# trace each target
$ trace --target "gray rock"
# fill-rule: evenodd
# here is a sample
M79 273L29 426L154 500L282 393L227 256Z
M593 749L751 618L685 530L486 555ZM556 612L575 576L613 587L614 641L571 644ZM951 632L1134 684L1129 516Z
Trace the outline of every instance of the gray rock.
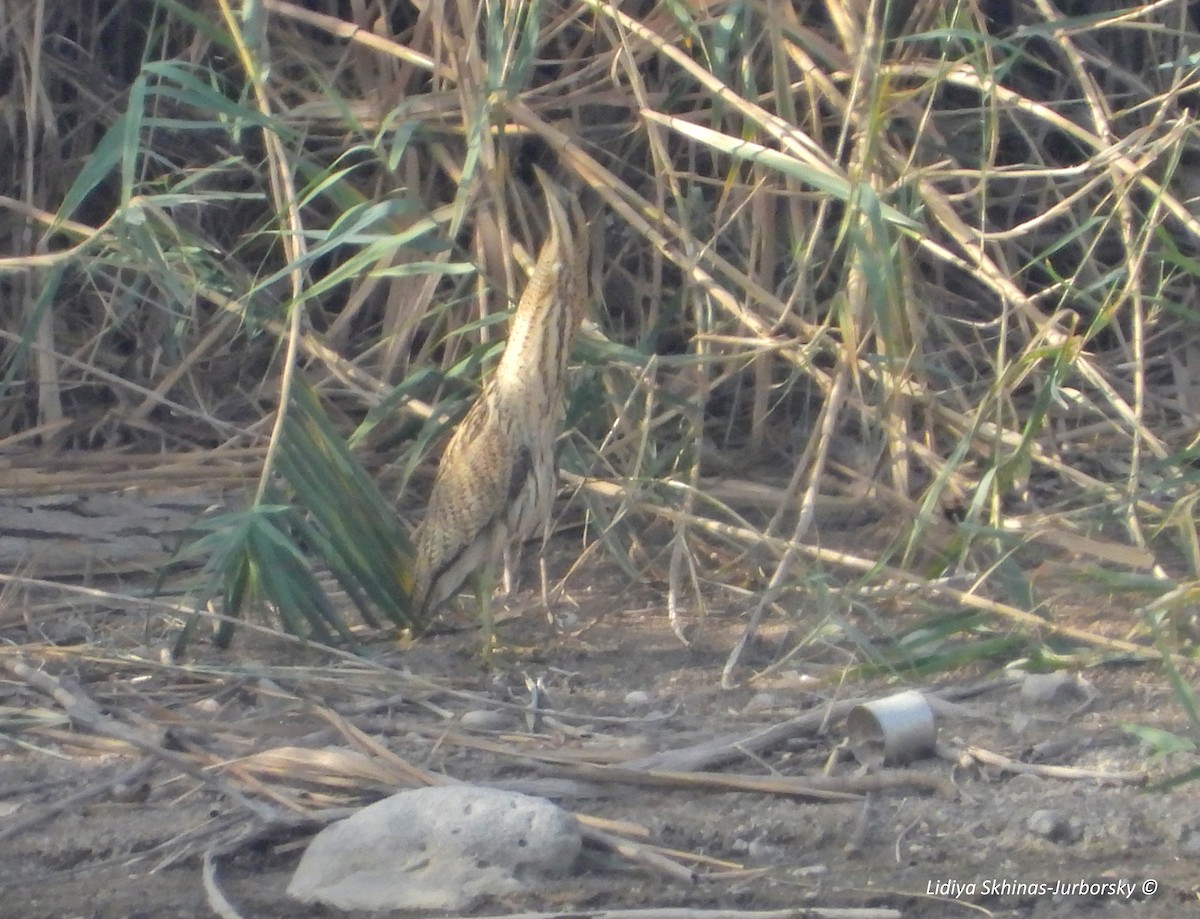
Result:
M1061 672L1055 672L1044 674L1025 674L1021 687L1021 700L1027 706L1063 706L1074 707L1091 703L1098 694L1088 681L1080 676Z
M499 731L511 728L514 720L505 712L485 709L465 711L461 716L460 722L464 728L483 731Z
M1031 814L1026 820L1026 828L1032 833L1058 843L1074 843L1079 841L1083 833L1083 828L1081 823L1078 819L1069 817L1057 809L1039 809Z
M320 831L309 845L288 886L288 895L305 902L318 902L341 909L464 909L481 896L510 894L535 886L541 880L569 872L582 846L578 825L572 815L541 798L476 786L452 785L400 792Z

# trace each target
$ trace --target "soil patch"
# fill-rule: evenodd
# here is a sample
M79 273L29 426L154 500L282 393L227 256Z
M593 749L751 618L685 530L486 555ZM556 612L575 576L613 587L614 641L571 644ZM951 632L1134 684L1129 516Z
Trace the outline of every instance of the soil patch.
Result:
M404 763L430 774L542 793L576 812L607 820L638 843L670 850L676 873L599 848L588 853L576 875L529 896L478 904L477 914L682 906L721 911L814 907L876 907L915 917L979 915L1057 917L1176 914L1200 895L1200 795L1194 785L1150 794L1130 778L1145 774L1146 755L1125 725L1152 725L1184 735L1186 724L1154 662L1091 667L1063 698L1023 699L1020 682L980 672L940 678L937 686L890 678L837 680L852 656L835 641L813 642L798 653L796 624L766 623L744 659L767 673L735 691L718 689L720 669L745 624L744 610L714 604L686 647L671 632L658 590L630 587L612 573L598 572L556 607L560 623L549 626L532 589L512 597L513 618L501 623L505 666L486 672L475 655L476 632L447 630L405 648L377 645L367 664L243 632L228 653L200 646L186 666L163 662L153 620L113 610L86 620L86 644L34 642L26 624L8 627L0 670L0 852L0 917L191 917L210 913L202 875L204 851L212 851L218 887L243 915L264 918L334 915L290 901L283 892L305 842L324 819L399 789ZM852 697L878 697L911 686L947 693L937 706L942 754L891 772L894 783L840 800L727 788L674 777L604 780L604 764L644 767L650 756L776 731L771 743L740 745L692 768L728 777L852 776L856 767L842 747L842 719L829 716L818 731L779 729ZM67 715L72 695L95 703L103 717L222 778L220 788ZM19 658L53 678L68 695L55 698L2 667ZM295 822L264 830L247 801ZM1009 769L971 757L971 746L1025 765ZM1162 774L1185 766L1183 759L1153 764ZM1105 612L1081 603L1089 618Z

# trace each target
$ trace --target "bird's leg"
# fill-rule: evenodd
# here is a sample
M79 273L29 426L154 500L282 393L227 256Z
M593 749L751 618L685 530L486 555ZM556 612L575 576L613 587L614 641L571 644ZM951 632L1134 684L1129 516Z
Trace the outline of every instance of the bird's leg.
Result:
M503 589L506 597L512 597L516 590L518 585L517 581L518 571L521 561L521 550L519 545L506 544L503 550Z
M495 627L491 604L494 585L494 576L491 564L481 564L474 573L474 587L479 607L479 614L482 636L481 656L485 663L490 663L495 644Z

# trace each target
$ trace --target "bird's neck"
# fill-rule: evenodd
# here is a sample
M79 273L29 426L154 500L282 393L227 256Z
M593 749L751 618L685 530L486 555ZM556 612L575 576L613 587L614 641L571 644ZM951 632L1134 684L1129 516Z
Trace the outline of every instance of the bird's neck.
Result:
M514 314L507 344L496 370L493 386L509 398L538 398L544 394L556 397L561 392L572 340L579 319L568 305L553 301L525 310L526 303Z

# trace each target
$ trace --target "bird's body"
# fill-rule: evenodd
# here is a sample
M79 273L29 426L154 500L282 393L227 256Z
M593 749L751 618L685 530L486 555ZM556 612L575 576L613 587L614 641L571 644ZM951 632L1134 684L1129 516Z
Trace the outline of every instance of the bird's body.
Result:
M512 319L508 341L494 374L459 425L441 457L425 517L416 534L417 552L414 593L423 615L430 616L473 576L485 632L485 652L491 645L489 606L492 574L506 548L532 536L548 519L555 493L555 444L563 418L563 392L571 341L581 321L586 301L586 227L578 203L572 202L572 220L550 184L539 172L550 215L550 231Z

